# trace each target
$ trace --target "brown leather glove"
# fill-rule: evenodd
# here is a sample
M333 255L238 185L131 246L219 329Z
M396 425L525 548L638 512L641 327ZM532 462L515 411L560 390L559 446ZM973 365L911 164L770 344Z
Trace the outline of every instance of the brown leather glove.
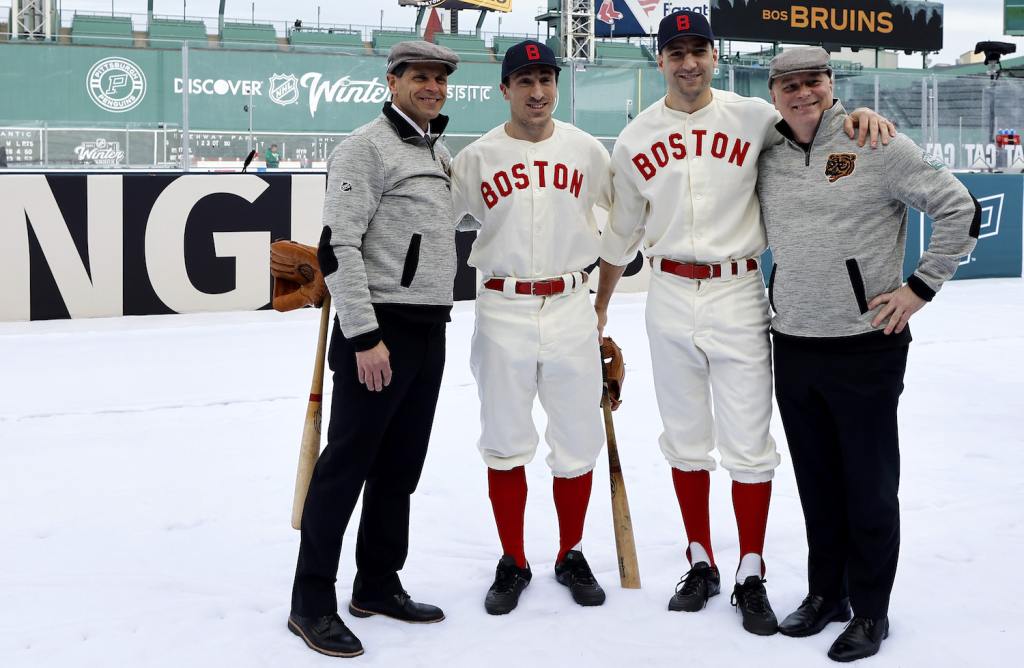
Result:
M621 348L609 337L604 337L600 346L603 368L604 381L611 409L616 410L621 404L621 391L625 373L624 362Z
M327 293L326 285L318 264L316 248L288 240L279 240L271 244L270 268L274 281L272 306L275 310L283 312L309 306L320 307Z

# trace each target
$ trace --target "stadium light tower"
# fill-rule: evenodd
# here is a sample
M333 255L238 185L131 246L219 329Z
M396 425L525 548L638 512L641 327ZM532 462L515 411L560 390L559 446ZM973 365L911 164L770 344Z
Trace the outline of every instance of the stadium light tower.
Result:
M593 0L562 0L562 19L561 36L564 56L569 59L592 61L595 55L594 12Z
M11 10L13 19L11 31L15 39L21 38L32 39L43 39L50 40L53 36L53 21L54 15L52 0L12 0Z

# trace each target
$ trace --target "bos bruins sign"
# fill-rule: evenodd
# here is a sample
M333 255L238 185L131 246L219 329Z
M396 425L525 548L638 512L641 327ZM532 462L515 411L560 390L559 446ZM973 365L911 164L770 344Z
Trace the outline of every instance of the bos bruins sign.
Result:
M939 51L942 47L943 5L938 3L925 3L913 0L710 0L710 19L716 36L729 39L817 44L837 44L845 46L921 51Z

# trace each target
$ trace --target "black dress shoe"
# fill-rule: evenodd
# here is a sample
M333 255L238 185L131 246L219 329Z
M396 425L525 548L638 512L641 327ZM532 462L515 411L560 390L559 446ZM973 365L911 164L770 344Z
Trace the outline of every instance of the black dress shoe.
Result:
M597 582L582 552L569 549L561 563L555 565L555 574L558 582L568 587L574 601L581 606L595 606L602 605L605 601L605 592Z
M702 610L706 605L709 598L720 593L720 575L717 567L702 561L693 565L676 586L676 592L670 600L667 608L672 611L681 611L694 612Z
M354 657L363 654L363 647L357 637L349 630L336 613L319 617L304 617L293 614L289 616L288 627L291 632L303 639L307 646L318 652L329 656L340 657Z
M742 584L736 583L732 597L732 603L742 614L742 624L744 629L751 633L758 635L774 635L778 629L777 619L771 607L764 585L764 580L757 576L748 576Z
M889 626L887 617L879 619L873 619L855 616L832 645L828 652L828 658L838 662L849 662L875 655L879 650L883 639L888 638Z
M443 611L438 607L428 604L417 603L410 598L407 592L403 591L388 598L373 601L361 602L351 599L349 609L352 615L360 618L364 618L376 615L382 615L406 622L413 623L436 623L445 619Z
M838 601L828 600L821 596L813 594L808 594L795 612L787 616L778 627L779 632L789 637L805 637L817 634L829 623L834 621L845 622L851 620L852 612L848 598L843 598Z
M484 603L486 612L492 615L498 615L507 614L517 607L518 601L521 593L529 584L532 578L532 572L528 565L524 568L519 568L516 563L515 558L510 555L504 555L499 561L496 569L495 580L486 594Z

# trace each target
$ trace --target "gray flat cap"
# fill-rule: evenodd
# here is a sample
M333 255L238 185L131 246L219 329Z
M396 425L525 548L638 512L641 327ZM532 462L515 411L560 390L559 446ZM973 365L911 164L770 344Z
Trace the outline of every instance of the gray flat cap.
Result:
M408 63L435 63L444 65L450 74L456 70L459 59L458 55L449 48L424 41L418 40L396 43L389 51L387 67L387 73L392 73L394 69L400 65Z
M771 59L769 67L769 87L775 78L797 73L812 72L831 72L829 53L824 48L811 46L789 49Z

